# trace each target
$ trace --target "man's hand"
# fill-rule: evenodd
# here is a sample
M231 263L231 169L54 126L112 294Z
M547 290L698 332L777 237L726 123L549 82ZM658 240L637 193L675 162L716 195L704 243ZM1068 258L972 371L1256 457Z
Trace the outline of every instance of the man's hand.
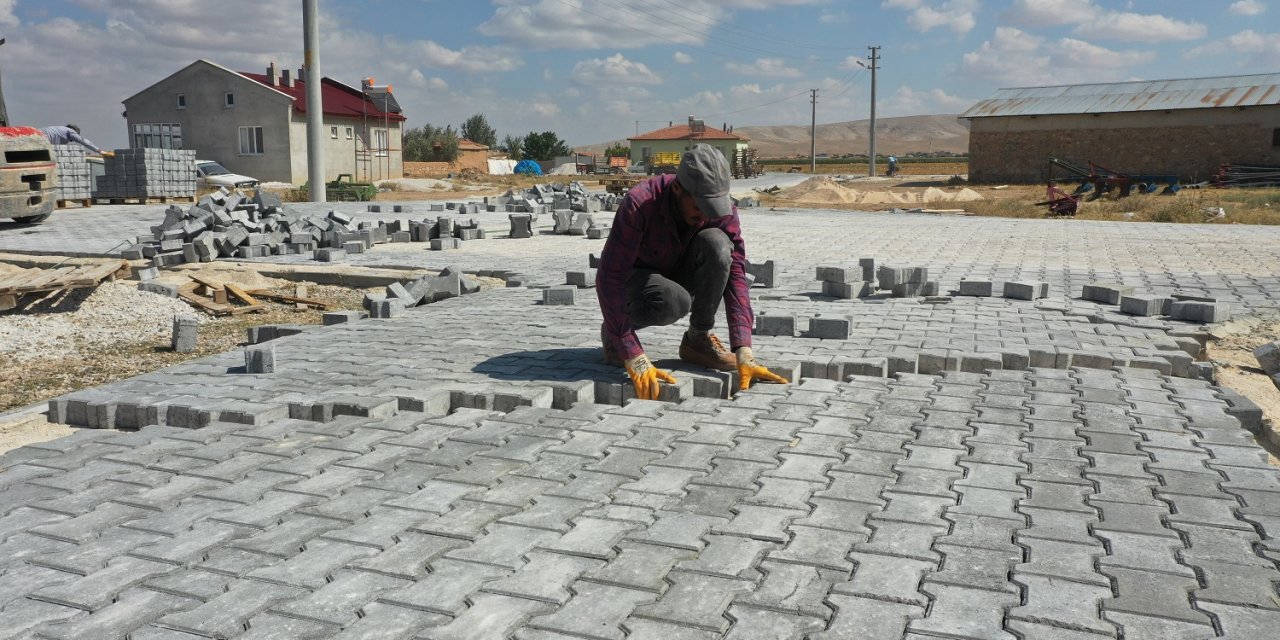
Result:
M653 364L644 353L624 362L624 366L633 383L637 397L646 400L658 400L660 388L660 381L675 385L676 379L667 372L659 369Z
M788 380L770 371L755 360L751 348L743 346L738 348L735 353L737 360L737 367L740 377L740 390L747 390L756 379L783 384L788 384Z

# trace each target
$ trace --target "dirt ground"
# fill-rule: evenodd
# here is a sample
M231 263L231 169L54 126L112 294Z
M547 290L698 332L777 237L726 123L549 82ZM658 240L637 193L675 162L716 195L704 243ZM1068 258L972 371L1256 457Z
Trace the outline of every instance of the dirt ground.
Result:
M1272 464L1280 464L1280 392L1267 374L1259 368L1252 351L1262 345L1280 339L1280 317L1259 318L1252 317L1229 323L1215 330L1206 350L1206 359L1216 364L1219 385L1233 389L1256 403L1262 410L1266 423L1263 436L1257 439L1269 452Z

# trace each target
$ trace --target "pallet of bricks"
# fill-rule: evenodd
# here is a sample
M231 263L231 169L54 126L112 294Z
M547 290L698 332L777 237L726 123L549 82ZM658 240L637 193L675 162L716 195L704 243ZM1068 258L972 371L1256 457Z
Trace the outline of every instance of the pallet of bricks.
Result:
M56 198L58 208L62 208L73 202L86 207L91 205L93 182L91 167L87 159L88 151L82 145L54 145L57 174Z
M105 157L104 174L97 177L93 197L99 204L108 203L114 204L160 202L193 202L196 188L195 150L153 149L118 149L113 157Z

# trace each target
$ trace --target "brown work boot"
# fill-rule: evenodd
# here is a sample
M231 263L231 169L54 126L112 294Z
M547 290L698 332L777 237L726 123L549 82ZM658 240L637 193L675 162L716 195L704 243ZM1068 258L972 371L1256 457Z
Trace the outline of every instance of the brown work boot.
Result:
M715 335L709 332L698 338L691 337L690 332L685 332L679 350L679 356L682 361L713 369L725 371L732 371L736 369L737 363L736 357L731 353Z
M606 334L604 325L602 324L600 333L602 344L604 351L604 359L607 364L619 366L624 366L623 360L611 343Z

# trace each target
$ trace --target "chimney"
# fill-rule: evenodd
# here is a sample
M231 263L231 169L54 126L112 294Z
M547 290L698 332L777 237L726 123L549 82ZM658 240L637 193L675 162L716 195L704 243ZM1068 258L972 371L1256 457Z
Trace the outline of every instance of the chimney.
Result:
M281 82L284 87L290 88L294 88L294 82L289 69L282 69L281 74Z
M268 81L271 86L278 86L280 83L279 71L275 62L273 60L267 68L267 73Z
M304 73L304 67L299 67L297 71L296 78L297 81L304 81L308 78Z

